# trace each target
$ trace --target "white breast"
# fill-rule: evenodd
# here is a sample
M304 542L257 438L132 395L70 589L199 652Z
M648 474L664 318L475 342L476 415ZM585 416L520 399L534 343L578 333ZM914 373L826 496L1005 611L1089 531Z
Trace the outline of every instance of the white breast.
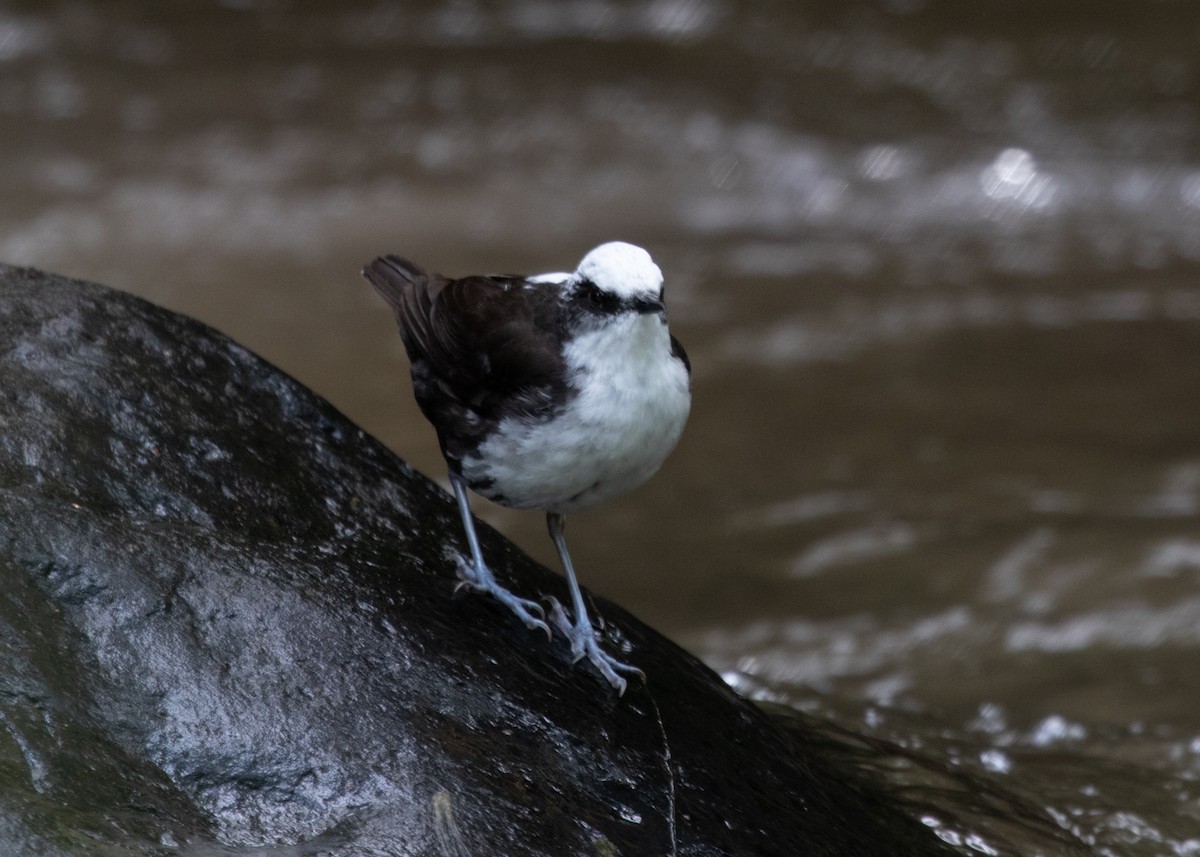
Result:
M492 486L481 491L486 496L501 496L506 504L518 508L540 508L561 512L586 507L635 488L655 473L680 438L690 407L689 377L681 361L672 357L667 327L657 315L630 315L573 339L564 354L580 392L552 422L530 425L518 420L506 420L480 448L476 457L463 461L463 474L469 482Z

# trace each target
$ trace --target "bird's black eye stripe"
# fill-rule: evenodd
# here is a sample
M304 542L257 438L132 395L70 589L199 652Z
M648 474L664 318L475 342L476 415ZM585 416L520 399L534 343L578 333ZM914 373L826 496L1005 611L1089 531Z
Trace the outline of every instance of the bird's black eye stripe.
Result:
M617 312L622 306L620 298L610 292L606 292L590 281L584 281L580 286L580 293L592 309L599 312Z

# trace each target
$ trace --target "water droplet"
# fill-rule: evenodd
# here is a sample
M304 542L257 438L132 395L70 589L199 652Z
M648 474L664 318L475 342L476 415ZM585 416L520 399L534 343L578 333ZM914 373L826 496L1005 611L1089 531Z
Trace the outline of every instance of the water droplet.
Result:
M630 808L621 805L618 809L618 816L624 821L634 824L640 824L642 821L642 816Z

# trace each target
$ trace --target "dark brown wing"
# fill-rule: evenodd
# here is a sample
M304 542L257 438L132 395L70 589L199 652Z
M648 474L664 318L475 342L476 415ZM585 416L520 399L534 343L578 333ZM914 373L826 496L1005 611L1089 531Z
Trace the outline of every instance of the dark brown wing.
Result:
M363 274L393 309L413 368L414 393L423 411L437 429L447 457L454 460L474 448L485 433L508 415L533 419L548 418L570 393L563 371L558 298L553 285L529 284L520 277L469 277L451 281L398 256L384 256L367 265Z
M427 354L434 345L430 325L433 301L448 281L439 275L431 275L418 265L402 257L390 255L378 258L364 268L363 275L391 307L397 320L403 342L411 360Z
M690 361L681 343L672 335L670 338L672 356L677 358L682 361L689 376L691 375L691 366Z

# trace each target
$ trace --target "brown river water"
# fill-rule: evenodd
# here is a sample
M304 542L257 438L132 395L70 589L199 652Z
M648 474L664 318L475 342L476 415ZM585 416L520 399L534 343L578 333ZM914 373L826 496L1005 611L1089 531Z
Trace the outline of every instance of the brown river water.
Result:
M687 345L695 371L694 411L681 445L656 478L631 495L570 519L570 538L582 579L700 655L742 692L905 747L931 826L964 854L1200 855L1200 7L1191 2L868 0L751 3L746 0L538 0L409 3L242 0L153 4L0 0L0 258L119 286L217 326L308 384L425 473L444 478L434 436L412 403L402 349L389 313L357 273L376 254L398 251L447 274L570 269L589 247L614 238L645 245L665 272L673 332ZM512 512L477 501L479 514L555 568L540 515Z

